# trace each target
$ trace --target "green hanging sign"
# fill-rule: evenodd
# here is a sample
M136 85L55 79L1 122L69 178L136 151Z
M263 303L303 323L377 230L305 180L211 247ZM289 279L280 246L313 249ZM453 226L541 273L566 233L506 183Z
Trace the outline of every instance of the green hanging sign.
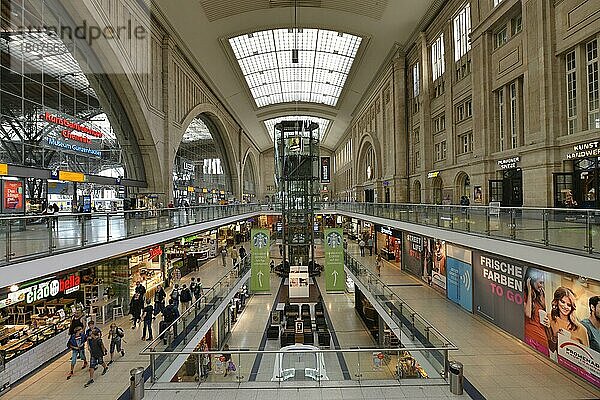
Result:
M324 233L325 241L325 275L326 291L345 291L344 255L343 250L343 228L326 228Z
M270 257L269 253L270 245L270 234L268 230L264 229L251 229L251 270L250 289L254 292L266 292L270 291L270 271L269 263Z

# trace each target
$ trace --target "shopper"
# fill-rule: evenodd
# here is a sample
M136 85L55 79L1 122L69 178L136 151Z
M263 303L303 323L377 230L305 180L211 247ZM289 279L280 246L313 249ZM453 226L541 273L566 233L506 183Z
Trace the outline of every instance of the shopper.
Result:
M146 302L146 306L143 310L143 334L141 339L145 341L146 335L147 330L148 332L148 341L154 340L153 339L152 326L152 322L154 314L154 309L149 298Z
M227 251L225 247L226 246L223 246L221 252L222 262L224 269L226 266L226 261Z
M281 244L279 244L279 251L280 257L284 258L283 257L283 245Z
M166 329L180 316L178 309L174 304L173 299L169 299L169 304L164 308L163 313L163 321L161 321L159 326L160 334L163 335L163 343L166 344L167 340L167 334ZM173 328L173 334L177 336L177 330L176 324Z
M72 318L71 323L69 329L69 335L73 335L76 332L77 328L81 328L82 329L82 331L85 326L85 321L86 319L83 313L80 309L76 309Z
M242 262L246 256L246 249L245 249L242 244L239 249L239 257L241 261L239 262Z
M92 335L89 340L90 346L90 359L89 374L90 380L83 386L87 387L93 383L94 383L94 371L97 366L102 365L103 367L102 375L106 374L108 367L105 362L103 358L107 353L107 351L101 339L99 330L92 330Z
M155 315L157 315L162 312L165 306L166 293L162 286L163 285L158 285L154 295L154 311Z
M142 285L140 281L137 281L136 284L135 293L138 293L143 299L146 292L146 288Z
M362 257L366 256L365 255L365 248L366 244L364 240L362 238L359 243L360 255Z
M132 317L132 329L136 328L137 324L141 319L141 313L143 305L143 299L138 293L134 293L130 302L129 313Z
M180 283L181 277L181 273L180 269L176 267L177 268L174 268L171 274L172 281L174 282L175 286L178 286Z
M173 300L173 303L176 308L179 308L180 294L179 284L175 284L173 289L170 295L170 299Z
M344 239L343 244L343 248L346 252L348 248L348 244L347 239Z
M189 288L187 288L186 284L183 284L183 286L180 294L180 298L182 305L182 312L185 312L190 306L190 304L192 300L192 294Z
M196 282L196 284L193 290L192 290L195 300L198 301L201 297L203 293L203 286L201 280L200 282L200 278L198 278Z
M378 276L381 276L382 258L380 254L378 254L376 258L376 268Z
M190 282L189 289L192 294L193 296L197 283L195 279L195 277L192 277Z
M230 256L232 260L232 268L237 263L238 255L238 253L235 247L236 246L232 246L232 247L230 250Z
M229 348L228 344L225 344L223 348L224 353L222 354L223 360L224 365L225 363L225 369L224 376L227 376L228 372L232 372L235 371L235 366L231 358L231 354L228 352Z
M123 358L125 353L122 344L124 340L124 330L116 325L115 323L111 323L108 338L110 342L110 360L108 364L110 366L113 362L113 357L115 349L119 352Z
M373 241L372 237L369 237L367 241L367 246L369 250L371 257L373 254Z
M86 341L86 337L83 331L83 327L77 326L74 333L70 337L68 343L68 348L72 350L71 359L71 365L70 372L67 377L67 380L73 376L73 370L78 358L84 362L82 369L85 369L88 365L84 349Z
M271 259L270 262L270 272L273 273L274 271L275 265L274 260Z

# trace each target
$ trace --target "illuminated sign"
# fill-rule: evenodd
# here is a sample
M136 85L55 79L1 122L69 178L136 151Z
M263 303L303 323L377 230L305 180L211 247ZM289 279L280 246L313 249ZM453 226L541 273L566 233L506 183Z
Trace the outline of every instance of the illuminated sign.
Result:
M103 133L99 131L90 128L68 120L64 118L51 114L48 112L44 112L43 119L48 122L52 123L74 130L84 133L97 138L103 138Z
M440 174L440 172L438 171L432 171L434 172L429 172L427 176L429 179L438 177Z
M322 183L330 183L330 157L321 157L321 174L320 178Z
M59 148L59 149L81 153L97 157L101 157L101 150L94 149L87 147L62 141L53 137L46 137L47 145L53 148Z
M0 164L0 175L8 175L8 165L6 164Z
M51 297L55 297L60 293L69 294L79 290L81 281L79 275L75 274L63 279L53 279L35 284L31 286L9 293L6 305L23 301L29 304Z
M193 186L188 186L187 189L188 192L194 192L195 190Z
M584 143L578 144L573 146L573 151L566 155L566 159L568 160L592 157L600 157L600 141L592 141Z
M391 228L382 226L380 229L380 232L387 235L392 236L393 234L392 230Z
M163 254L162 247L161 249L160 245L149 250L149 258L152 259Z
M80 182L84 182L85 180L85 175L82 173L66 171L59 171L58 175L58 179L64 181Z
M502 169L513 169L517 168L517 164L520 162L520 158L521 157L518 156L514 157L497 161L498 166Z

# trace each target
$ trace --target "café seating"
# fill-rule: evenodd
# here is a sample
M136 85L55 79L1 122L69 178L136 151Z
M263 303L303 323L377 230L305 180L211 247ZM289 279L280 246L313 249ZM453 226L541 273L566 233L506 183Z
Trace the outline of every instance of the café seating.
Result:
M309 319L310 317L310 306L307 304L303 304L301 307L301 314L302 318L308 317Z
M56 314L56 306L46 306L47 315L52 316Z
M124 301L123 299L117 298L117 301L112 311L113 313L112 317L114 321L117 317L124 317L123 303Z
M30 311L26 311L24 306L17 306L17 311L16 324L18 324L20 319L22 318L22 323L25 324L26 322L27 316L31 315L31 313Z
M46 314L45 313L46 307L44 306L36 306L37 312L37 314L41 316Z

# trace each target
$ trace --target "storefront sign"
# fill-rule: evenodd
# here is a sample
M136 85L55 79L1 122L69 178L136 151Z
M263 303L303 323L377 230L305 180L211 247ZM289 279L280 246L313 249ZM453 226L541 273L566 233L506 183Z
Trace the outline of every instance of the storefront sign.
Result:
M572 146L574 151L567 153L566 158L568 160L584 158L593 157L600 157L600 141L591 141Z
M423 237L417 235L405 233L403 243L403 249L402 268L412 274L418 277L423 276Z
M101 132L79 124L61 117L45 112L43 119L48 122L58 125L80 132L84 133L93 137L100 138L104 137L102 132Z
M258 292L266 292L270 291L270 274L269 263L270 257L269 253L270 243L270 234L269 230L263 229L251 229L251 274L250 285L251 291Z
M330 183L330 157L321 157L321 183Z
M498 166L502 169L515 169L520 161L520 156L510 158L497 161Z
M185 171L192 172L192 174L195 170L195 165L189 162L183 161L183 165L182 163L183 169Z
M80 182L84 182L85 180L85 176L83 173L66 171L59 171L58 174L58 179L63 181Z
M392 236L392 229L388 227L383 226L380 228L380 232L384 234Z
M188 186L187 189L188 192L194 192L195 190L193 186Z
M345 286L344 255L343 244L343 228L327 228L324 233L325 243L325 275L326 291L345 291Z
M155 247L150 249L149 252L149 258L152 259L163 254L163 252L162 247L158 246Z
M386 226L380 226L380 230L379 228L380 233L397 238L402 238L402 232L396 229Z
M28 304L51 297L55 297L60 293L69 294L79 290L80 286L80 278L78 274L74 274L62 279L53 279L35 284L8 294L8 298L6 302L6 306L16 303L24 301Z
M440 171L432 171L434 172L429 172L427 176L430 179L438 177L440 175Z
M2 180L2 213L16 213L23 212L24 208L24 186L23 181L19 180Z
M6 164L0 164L0 175L8 175L8 165Z

